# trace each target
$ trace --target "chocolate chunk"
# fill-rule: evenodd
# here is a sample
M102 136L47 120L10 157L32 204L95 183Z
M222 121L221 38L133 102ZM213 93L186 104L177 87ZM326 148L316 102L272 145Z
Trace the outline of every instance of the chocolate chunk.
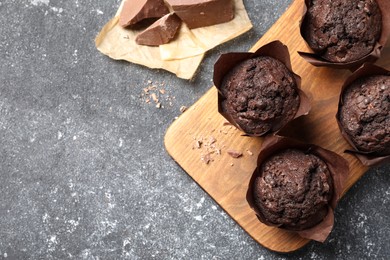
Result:
M174 11L187 25L191 29L202 27L209 26L230 21L234 18L234 6L232 0L167 0L167 3L171 6Z
M141 45L156 46L162 45L167 43L174 38L181 24L181 20L173 13L171 13L164 16L158 20L142 32L136 36L136 43Z
M163 0L126 0L121 11L119 19L119 23L122 27L126 27L135 24L140 21L149 18L159 18L169 13L169 10L165 4Z

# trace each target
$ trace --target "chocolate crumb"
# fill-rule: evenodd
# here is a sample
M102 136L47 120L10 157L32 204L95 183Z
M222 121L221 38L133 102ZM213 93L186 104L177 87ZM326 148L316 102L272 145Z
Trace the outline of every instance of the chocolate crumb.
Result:
M253 152L249 150L245 151L251 156L253 156Z
M187 110L187 107L185 106L181 106L180 108L180 112L183 113Z
M228 150L227 152L231 157L236 158L241 158L239 157L243 156L242 152L237 151L233 150Z
M205 154L201 156L201 160L206 164L208 164L212 161L211 157L209 153L208 153L206 154Z
M159 101L155 93L153 93L152 92L151 97L155 103L158 103Z
M210 136L209 141L209 145L214 144L217 140L212 136Z
M161 108L161 103L157 103L156 106L156 108Z

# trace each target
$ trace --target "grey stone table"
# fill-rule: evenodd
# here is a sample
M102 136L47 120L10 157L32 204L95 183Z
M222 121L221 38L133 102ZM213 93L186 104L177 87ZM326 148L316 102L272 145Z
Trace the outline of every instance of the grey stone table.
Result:
M337 208L335 229L324 244L313 242L294 254L283 255L268 251L251 239L165 152L163 140L166 129L180 113L180 106L190 106L210 88L213 63L221 53L231 51L246 51L258 40L287 8L291 1L245 0L254 28L246 34L208 53L194 81L190 82L178 79L168 72L148 69L137 65L112 60L102 55L95 49L94 38L103 25L114 15L120 0L69 0L0 0L0 215L0 259L276 259L298 258L303 259L384 259L389 257L390 218L390 185L389 165L371 170L348 192ZM163 108L158 109L141 96L149 81L166 90L162 102Z

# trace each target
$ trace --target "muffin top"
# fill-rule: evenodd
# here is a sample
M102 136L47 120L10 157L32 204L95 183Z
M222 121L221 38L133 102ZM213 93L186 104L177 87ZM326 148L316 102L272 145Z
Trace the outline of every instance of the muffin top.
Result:
M356 80L346 88L342 98L343 103L340 108L339 115L339 119L342 127L351 140L360 151L367 152L376 152L380 155L386 155L390 154L390 76L378 75Z
M250 134L263 135L270 131L274 131L278 130L289 121L293 119L299 107L300 100L296 82L292 74L283 63L276 59L266 56L261 56L248 59L235 66L224 78L220 89L225 99L222 103L222 110L231 115L233 119L241 128L245 132Z
M370 53L379 39L381 34L382 26L382 16L376 0L311 0L305 18L305 26L302 32L307 43L314 52L320 55L325 59L332 62L343 63L354 61L359 59Z
M296 149L287 149L272 156L263 163L258 170L258 177L255 179L253 192L254 202L256 206L266 220L271 223L290 230L303 230L311 227L322 221L328 213L328 204L332 198L333 194L333 183L330 171L324 161L318 157L312 154L307 154L300 150Z

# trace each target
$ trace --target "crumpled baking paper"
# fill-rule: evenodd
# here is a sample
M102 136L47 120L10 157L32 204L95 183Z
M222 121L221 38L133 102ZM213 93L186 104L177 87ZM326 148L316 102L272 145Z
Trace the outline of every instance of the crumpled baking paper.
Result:
M136 35L141 31L122 28L118 23L119 19L119 14L125 0L123 0L116 14L102 29L95 39L96 46L99 51L113 59L118 60L123 60L153 68L161 68L176 74L179 78L188 79L192 79L204 56L207 51L244 33L253 28L246 11L242 0L234 0L235 8L235 16L232 21L225 23L191 30L183 23L176 39L170 43L156 47L143 46L135 43Z

